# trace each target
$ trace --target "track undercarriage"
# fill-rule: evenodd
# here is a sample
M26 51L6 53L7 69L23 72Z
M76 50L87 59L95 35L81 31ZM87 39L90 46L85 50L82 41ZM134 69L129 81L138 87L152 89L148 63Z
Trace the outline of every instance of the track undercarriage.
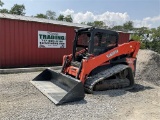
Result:
M113 89L130 89L132 88L134 84L134 80L131 68L130 67L126 65L121 64L119 65L113 66L113 67L103 71L97 74L92 76L87 79L84 85L85 89L86 92L89 93L93 93L93 91L99 91Z

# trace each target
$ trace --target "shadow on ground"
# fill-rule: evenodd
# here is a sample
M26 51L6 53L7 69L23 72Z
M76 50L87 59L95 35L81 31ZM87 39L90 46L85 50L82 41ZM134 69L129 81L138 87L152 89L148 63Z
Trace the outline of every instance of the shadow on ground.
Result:
M121 96L127 93L128 92L133 92L131 93L136 92L138 92L151 89L155 89L153 87L141 85L139 84L135 84L133 88L129 90L118 89L103 91L98 91L94 92L94 95L108 95L110 97L114 97Z
M87 104L87 102L84 98L83 100L72 102L61 104L64 105L74 105ZM60 106L61 106L61 105L60 104Z
M127 91L132 92L137 92L146 90L155 89L153 87L141 85L139 84L135 84L133 88L133 89Z
M114 97L121 96L127 93L128 92L129 92L133 93L142 91L146 90L155 89L153 87L141 85L139 84L135 84L133 88L130 90L117 89L102 91L96 91L91 95L96 96L98 96L96 97L103 95L109 96L110 97ZM61 105L76 105L87 104L87 102L84 98L83 100L72 102L66 103Z

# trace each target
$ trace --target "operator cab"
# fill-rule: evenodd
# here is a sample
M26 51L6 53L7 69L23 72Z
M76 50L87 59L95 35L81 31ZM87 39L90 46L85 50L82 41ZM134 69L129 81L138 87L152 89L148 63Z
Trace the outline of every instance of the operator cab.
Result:
M118 33L114 31L107 30L94 28L95 27L90 27L92 28L85 28L77 30L76 29L75 41L74 39L73 50L73 61L81 62L83 58L84 59L85 59L91 55L93 56L97 56L106 52L111 49L112 49L118 45Z
M75 56L75 60L79 62L81 62L82 59L87 58L88 52L88 48L91 35L91 33L87 31L85 31L78 34L76 49L76 52L81 52L79 54Z
M115 35L109 34L105 32L98 32L97 30L93 36L93 40L94 44L92 50L93 48L92 54L96 56L104 53L111 49L112 49L117 46L117 37Z

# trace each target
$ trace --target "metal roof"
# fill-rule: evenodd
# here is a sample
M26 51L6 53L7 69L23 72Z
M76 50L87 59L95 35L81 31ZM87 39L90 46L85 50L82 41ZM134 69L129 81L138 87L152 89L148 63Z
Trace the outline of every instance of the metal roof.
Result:
M44 23L48 23L57 25L61 25L74 27L78 27L83 28L89 27L91 26L81 24L73 23L62 21L52 20L41 18L32 17L26 16L22 16L18 15L8 14L0 13L0 20L1 18L4 19L10 19L17 20L28 21L37 22Z

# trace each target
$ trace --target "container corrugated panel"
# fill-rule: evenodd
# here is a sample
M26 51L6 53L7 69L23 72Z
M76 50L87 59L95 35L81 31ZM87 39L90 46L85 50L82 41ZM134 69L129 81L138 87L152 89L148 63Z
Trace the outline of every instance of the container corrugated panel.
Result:
M118 44L122 44L128 42L129 41L130 33L117 32L119 33L119 40Z
M27 21L28 18L24 20L20 20L13 18L14 19L4 18L3 14L0 14L0 64L0 68L13 67L38 66L36 65L52 65L62 63L62 59L63 55L72 53L72 44L74 37L74 30L76 27L72 26L71 22L64 25L62 25L54 24L53 22L49 23L45 22L45 23L41 22L31 21ZM38 48L38 31L62 32L66 33L66 48ZM120 32L119 35L119 44L126 43L129 39L129 34ZM9 17L18 17L12 15ZM33 19L37 19L39 18L35 18ZM66 25L68 24L69 26Z
M26 21L19 20L5 19L0 19L0 68L13 67L23 67L27 66L44 65L52 65L62 63L62 59L63 55L72 53L72 42L74 38L74 31L75 27L64 26L51 24L47 23L42 23ZM66 48L38 48L38 31L62 32L66 33Z

